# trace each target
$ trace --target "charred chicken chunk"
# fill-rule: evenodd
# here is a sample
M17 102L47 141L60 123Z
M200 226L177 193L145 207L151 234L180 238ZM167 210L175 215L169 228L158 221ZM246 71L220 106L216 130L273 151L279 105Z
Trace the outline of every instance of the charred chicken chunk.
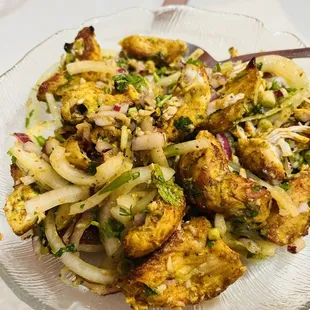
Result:
M293 243L294 240L298 238L308 234L308 230L310 223L309 209L305 212L301 213L295 217L289 216L283 216L279 214L278 206L274 205L271 211L270 215L267 219L267 225L262 229L261 233L269 239L279 245L284 245ZM287 194L291 197L293 201L297 206L301 206L303 204L307 205L310 200L310 169L299 173L292 179L288 183L288 187Z
M27 217L27 212L25 208L25 202L39 195L39 190L33 186L21 184L22 185L17 186L13 192L8 196L4 209L5 214L8 222L15 234L19 236L22 235L28 231L33 227L37 220L37 216L31 217Z
M252 172L261 178L275 184L282 182L285 178L285 172L282 164L279 158L275 152L271 144L266 140L258 138L253 138L251 139L239 139L236 149L241 163L244 167Z
M211 94L207 75L204 67L199 67L192 64L187 64L183 70L173 95L177 97L183 97L184 101L180 108L177 111L172 118L165 122L163 129L166 134L168 142L172 142L182 140L199 125L202 123L205 118L206 113Z
M220 213L229 218L238 218L244 220L249 223L263 223L269 215L270 209L270 193L253 181L242 177L233 173L229 170L227 158L220 144L214 136L207 131L202 131L197 135L196 139L206 139L211 143L208 148L181 156L178 169L179 178L182 183L189 198L194 203L201 209L205 211Z
M135 58L143 60L147 60L152 59L156 62L163 62L167 64L174 63L183 55L185 54L187 48L185 42L178 40L172 40L154 37L134 35L133 36L129 36L122 40L120 43L123 52L126 56Z
M259 74L259 70L257 68L256 63L254 57L249 63L245 70L241 71L237 76L226 84L221 92L224 95L235 94L233 95L244 94L244 98L239 100L235 103L213 113L209 117L204 127L214 134L224 132L230 130L234 127L234 122L239 119L243 117L246 113L252 110L257 102L259 93L260 86L262 85L263 81Z
M130 257L141 257L149 254L160 247L177 229L180 224L185 213L185 201L183 197L182 198L177 205L173 205L166 202L159 197L149 204L147 209L149 213L147 214L145 222L142 226L135 227L130 229L124 240L124 244L125 254Z
M245 269L240 260L239 254L231 250L222 240L212 241L208 240L208 235L209 231L212 227L209 221L203 217L199 217L185 223L180 230L176 232L164 246L159 251L152 255L130 275L124 282L122 290L126 297L126 300L134 310L146 309L149 307L167 307L172 308L195 304L205 300L213 298L218 295L243 275Z

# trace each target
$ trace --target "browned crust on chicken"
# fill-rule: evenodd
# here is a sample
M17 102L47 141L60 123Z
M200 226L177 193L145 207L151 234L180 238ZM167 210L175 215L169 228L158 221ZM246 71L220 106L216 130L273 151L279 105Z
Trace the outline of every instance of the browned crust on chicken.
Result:
M307 235L310 224L310 216L309 212L301 213L296 217L288 216L283 216L279 214L278 208L275 203L270 214L267 220L267 224L264 228L261 233L267 237L270 240L281 246L284 245L293 243L297 238ZM289 188L287 192L292 199L294 203L298 206L302 203L308 203L310 200L310 168L309 170L301 172L292 179L289 183Z
M185 213L185 201L183 197L179 205L175 206L167 203L158 197L158 198L148 205L147 209L151 212L146 215L145 223L141 226L131 228L124 239L124 247L125 255L131 257L141 257L149 254L160 247L177 229L180 224Z
M210 221L203 217L199 217L191 220L183 225L159 251L154 254L134 271L124 282L122 290L126 297L126 301L130 304L132 308L138 310L150 307L167 307L172 308L195 304L207 299L211 299L217 296L240 277L241 277L245 270L240 260L239 254L231 250L222 240L218 240L213 243L211 248L207 246L207 240L208 232L211 227ZM160 293L156 293L157 288L164 284L164 290Z
M126 56L133 57L138 59L147 60L151 59L157 62L164 62L168 64L175 62L183 55L185 54L187 48L185 42L178 40L172 40L155 37L133 35L125 38L120 42L123 52Z
M202 131L197 135L197 139L208 139L211 147L181 156L178 168L178 175L180 180L186 188L186 181L190 180L195 188L200 191L200 195L193 195L192 191L186 189L186 192L191 201L197 205L201 210L220 213L229 218L240 218L250 223L263 223L269 215L271 198L270 193L255 182L249 179L244 178L231 172L228 166L228 161L224 153L220 144L214 136L207 131Z
M236 149L242 166L249 170L261 178L275 184L282 182L285 178L285 172L282 164L280 160L276 155L273 150L271 145L265 140L257 138L251 139L239 139Z
M20 168L15 164L11 164L10 169L11 175L14 181L14 187L20 184L21 183L20 178L24 176L24 174Z

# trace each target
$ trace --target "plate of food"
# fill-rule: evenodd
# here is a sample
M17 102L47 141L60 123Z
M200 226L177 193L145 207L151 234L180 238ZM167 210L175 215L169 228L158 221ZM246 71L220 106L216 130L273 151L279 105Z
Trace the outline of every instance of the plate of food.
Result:
M187 42L202 47L221 60L231 54L300 47L305 46L296 36L286 33L271 34L259 21L245 16L219 13L180 6L170 6L153 11L130 9L110 16L93 19L83 24L80 28L60 31L33 49L15 66L0 78L1 116L1 206L0 275L17 296L35 309L146 309L150 308L197 309L307 309L309 305L310 277L308 266L310 251L306 244L309 225L310 177L310 95L307 64L274 55L254 58L245 63L228 61L209 68L200 61L201 50L187 51Z

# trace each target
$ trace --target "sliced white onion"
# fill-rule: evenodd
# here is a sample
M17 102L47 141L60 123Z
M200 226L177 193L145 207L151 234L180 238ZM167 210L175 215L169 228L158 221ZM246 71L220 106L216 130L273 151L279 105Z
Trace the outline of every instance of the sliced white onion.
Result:
M120 105L120 112L126 114L129 108L129 104L127 103L123 103L121 104Z
M277 76L283 77L291 87L300 88L308 88L309 82L306 73L293 61L287 58L281 56L273 55L258 57L256 61L259 63L260 62L263 64L262 69L263 72L268 72L273 74Z
M73 75L86 72L97 72L108 73L112 75L116 75L116 68L103 62L98 61L94 61L86 60L84 61L79 61L67 64L66 68L69 74Z
M147 206L153 201L157 194L157 190L152 190L138 201L132 208L132 212L133 214L137 214L141 212L146 209Z
M75 168L69 162L65 154L65 148L60 146L56 146L50 156L50 160L51 164L55 171L65 179L76 185L93 186L101 186L105 184L108 180L116 174L121 167L123 162L123 155L120 151L116 156L110 158L104 163L97 167L97 173L93 176L88 174Z
M20 178L20 179L23 184L28 185L29 185L35 182L36 181L34 177L28 175L26 176Z
M41 250L42 244L39 236L33 236L32 239L32 245L34 253L37 259L40 260L41 256Z
M156 133L147 134L132 139L132 150L135 151L150 150L156 148L160 148L164 147L165 143L165 138L164 134L156 132Z
M227 229L225 219L223 215L218 213L216 213L214 220L214 227L218 229L220 233L221 237L223 237L226 233Z
M130 224L132 219L132 217L130 216L125 216L120 214L122 214L121 209L122 208L130 212L130 208L127 208L123 206L118 206L120 205L116 206L115 206L110 209L110 212L113 218L120 222L126 226Z
M59 108L57 108L57 105L54 97L53 94L49 93L46 93L46 100L52 115L52 116L56 122L56 127L58 128L62 126L62 121L61 113Z
M160 79L156 84L157 85L163 87L167 87L171 85L176 83L181 75L181 72L179 71L171 75Z
M121 150L123 150L127 148L128 144L129 134L128 130L126 126L122 126L121 131L121 137L120 146Z
M150 153L151 153L152 162L160 165L161 166L165 167L169 167L169 165L167 159L163 150L163 148L155 148L153 149L152 149Z
M53 188L57 188L65 186L69 183L55 172L53 168L46 161L36 154L27 152L24 150L22 144L16 142L10 150L11 154L16 157L18 166L19 164L24 171L29 171L29 175L33 176L39 183L47 189Z
M164 154L165 152L166 157L171 157L175 156L189 153L193 152L210 147L210 142L206 139L197 139L190 141L171 145L164 149Z
M282 138L280 139L279 139L277 143L280 147L282 152L282 155L286 157L294 155L293 154L293 153L291 149L289 144Z
M300 204L298 209L300 213L308 213L309 211L309 207L308 202L304 202Z
M246 238L239 238L238 241L242 243L245 248L250 252L254 254L258 254L259 253L261 249L260 246L257 245L253 240Z
M127 117L124 113L115 111L100 111L96 113L92 113L88 115L89 118L94 120L98 126L104 126L112 124L110 123L112 122L108 123L109 118L121 120L125 126L129 127L130 123L130 118Z
M44 150L47 155L50 155L54 149L56 147L60 145L59 141L55 139L48 139L45 144L44 146Z
M109 150L113 148L113 145L99 138L97 141L96 145L95 149L96 147L97 152L101 153L101 152Z
M102 244L79 244L78 249L79 252L83 252L94 253L104 252L104 248Z
M23 144L23 149L27 152L34 153L38 155L41 155L42 153L42 147L39 146L32 142L29 141Z
M287 246L287 250L291 253L295 254L300 252L301 250L305 248L306 244L304 240L301 238L297 238L294 242L294 243Z
M34 215L36 211L39 215L52 208L66 203L72 203L87 198L89 195L89 189L85 187L81 187L73 185L68 185L49 191L39 195L27 201L26 201L25 205L28 215Z
M153 132L154 130L153 124L153 120L152 117L148 116L147 116L143 118L143 120L140 125L141 130L145 132Z
M116 272L114 271L102 269L87 263L72 253L66 252L61 255L60 259L64 265L78 275L89 281L96 283L103 284L110 284L116 281ZM65 245L60 238L55 227L54 212L50 211L47 216L45 222L45 234L53 253L58 252L61 248L65 247Z

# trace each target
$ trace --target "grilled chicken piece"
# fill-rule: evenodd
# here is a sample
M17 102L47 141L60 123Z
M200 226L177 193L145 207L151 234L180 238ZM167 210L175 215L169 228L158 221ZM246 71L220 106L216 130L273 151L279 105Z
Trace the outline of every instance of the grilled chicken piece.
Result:
M20 236L27 232L33 227L37 220L37 216L26 218L27 214L25 207L25 202L35 197L40 193L38 189L34 186L27 185L21 184L15 188L15 189L7 198L4 210L7 220L13 231L16 235Z
M95 38L94 29L92 26L84 28L80 31L75 39L74 43L65 43L65 49L68 54L66 55L71 55L73 59L77 58L79 60L93 60L97 61L101 60L101 54L100 47L98 43ZM69 89L80 83L81 76L87 80L94 81L98 80L98 74L93 72L88 73L72 77L63 70L55 74L51 77L42 83L39 87L37 96L39 101L46 101L46 93L50 93L59 96L63 95L64 90Z
M178 82L177 86L173 94L175 96L184 96L184 103L178 110L175 115L166 122L165 123L163 129L166 134L168 142L173 142L181 140L204 121L208 105L211 95L207 75L204 67L198 67L192 64L187 64L183 70Z
M254 138L250 139L239 139L236 149L242 166L249 170L261 178L274 184L281 183L285 178L285 171L281 162L279 158L274 151L271 144L266 140L258 138Z
M77 167L78 169L85 170L88 168L91 161L87 156L87 155L82 152L79 145L78 141L77 141L71 136L64 142L64 146L66 150L67 158L70 164L71 164Z
M15 164L11 164L10 169L11 175L14 181L14 187L19 186L17 185L21 184L20 178L25 176L24 175L24 174L20 168Z
M246 69L240 72L234 79L230 81L226 84L221 92L224 95L235 94L233 95L244 94L244 98L239 100L235 103L221 110L219 110L210 115L207 121L202 127L207 129L214 134L223 132L231 130L234 126L234 122L243 117L247 113L252 110L257 102L259 93L259 89L263 82L263 80L260 76L256 64L254 57L249 63Z
M274 205L271 211L270 215L267 219L267 225L262 229L261 233L265 236L270 240L281 246L284 245L293 243L294 240L298 238L308 234L308 229L310 225L310 216L309 211L302 213L295 217L289 216L283 216L279 214L278 206ZM308 203L310 200L310 168L309 170L301 172L288 182L289 186L287 193L292 199L294 203L298 206L304 203Z
M103 94L102 90L96 86L95 82L86 82L78 87L78 89L74 90L68 90L62 98L62 104L61 113L64 120L73 124L76 124L81 122L85 119L85 115L87 115L97 110L99 106L98 100L99 96Z
M196 138L199 139L206 139L211 143L208 148L181 156L178 168L178 176L183 185L190 200L201 209L205 211L214 212L222 214L228 218L238 218L244 220L250 224L264 222L269 215L270 209L270 193L253 181L242 177L233 173L229 170L227 158L220 144L214 136L207 131L200 131Z
M151 212L146 215L145 223L141 226L131 228L124 239L124 250L126 256L137 258L149 254L157 249L175 232L180 224L185 213L185 201L184 196L178 205L172 205L166 202L159 197L147 206L147 209Z
M159 251L152 255L130 275L123 283L122 290L126 297L126 301L130 304L133 309L138 310L146 309L149 307L167 307L172 308L195 304L205 300L213 298L218 295L243 275L245 269L240 260L239 254L233 251L221 240L214 241L209 244L207 238L209 230L212 228L210 223L205 217L199 217L185 223L180 230L176 232L164 246Z
M297 120L303 122L309 122L310 120L310 108L307 109L303 108L299 108L301 109L297 109L294 111L294 115Z
M119 43L125 56L131 57L143 60L147 60L151 59L158 63L164 63L168 64L172 63L176 63L182 55L184 55L187 49L185 42L178 40L172 40L154 37L134 35L133 36L129 36L124 39Z

